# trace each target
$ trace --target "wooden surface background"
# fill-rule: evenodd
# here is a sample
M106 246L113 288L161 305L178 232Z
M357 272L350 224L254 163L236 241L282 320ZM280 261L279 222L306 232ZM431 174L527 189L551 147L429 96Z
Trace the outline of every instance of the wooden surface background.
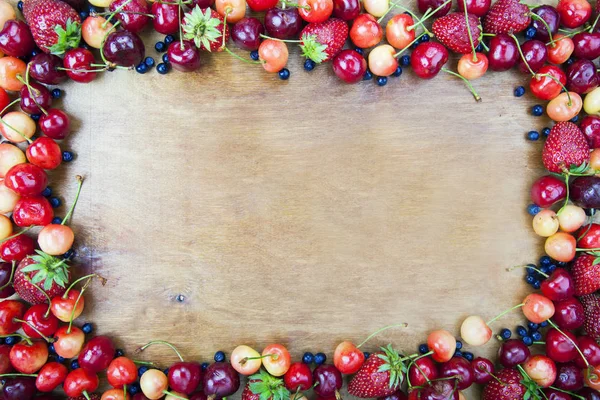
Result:
M74 219L80 268L108 277L107 286L94 285L87 298L83 321L93 321L98 333L112 335L128 352L152 339L165 339L178 346L188 358L208 362L216 350L231 351L238 343L258 347L276 341L288 346L296 358L306 351L332 353L336 344L343 339L358 341L382 326L407 321L409 328L386 332L364 348L371 351L390 341L401 350L412 353L430 330L444 328L456 333L462 318L473 313L490 317L515 304L528 292L521 271L506 273L506 267L537 260L543 242L534 236L526 210L530 183L541 174L541 143L525 141L526 131L542 128L549 121L529 115L533 97L513 98L513 88L529 80L518 73L491 73L474 83L484 100L476 104L460 80L443 74L431 81L419 81L407 68L401 78L390 78L387 87L378 87L374 81L351 85L341 84L326 64L307 74L296 50L290 56L291 79L285 83L257 66L246 65L225 54L202 55L203 66L198 73L140 74L122 71L108 73L89 85L68 83L62 105L74 117L76 129L62 147L76 151L77 159L52 177L52 188L70 205L74 195L76 173L87 177ZM174 360L172 353L157 348L140 357L156 360L164 367ZM495 330L523 322L517 313L500 321ZM483 349L467 349L489 356L498 348L494 340ZM149 55L159 58L153 49L154 38L147 40Z

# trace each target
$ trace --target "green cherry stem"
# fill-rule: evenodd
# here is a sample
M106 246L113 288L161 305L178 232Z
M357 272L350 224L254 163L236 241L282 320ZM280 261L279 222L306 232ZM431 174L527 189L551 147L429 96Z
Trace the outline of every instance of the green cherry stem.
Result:
M189 400L188 399L187 397L183 397L172 392L170 392L166 390L165 389L162 393L171 397L173 397L177 399L185 400Z
M523 307L524 303L521 303L506 310L501 313L495 317L487 321L486 325L489 325L497 320L503 316L519 308Z
M20 102L21 99L19 98L17 98L6 106L1 112L0 110L0 115L2 115L10 108L16 104Z
M400 50L400 51L393 55L394 59L398 57L408 49L409 49L411 45L419 41L420 38L428 34L426 33L422 33L422 34L418 36L403 49Z
M14 334L1 335L0 338L17 337L24 341L29 345L33 344L32 343L31 339L28 337L27 336L16 333L12 333Z
M477 57L471 30L469 21L469 17L467 7L467 2L466 0L462 0L463 2L464 13L467 30L470 44L472 50L473 58L473 62L477 62Z
M548 36L550 40L552 48L553 47L555 47L555 43L553 41L552 32L551 34L551 29L548 24L543 18L536 14L532 12L530 15L531 18L540 22L545 26Z
M82 281L89 278L90 279L95 277L100 278L103 286L106 284L106 278L104 278L96 274L90 274L82 277L74 281L67 289L62 297L67 300L69 291L77 284Z
M279 358L278 354L265 354L267 355L263 355L256 357L246 357L240 360L240 365L244 366L243 365L248 361L253 360L261 360L265 358L270 357L275 361Z
M32 229L35 226L33 225L32 225L12 235L1 241L0 240L0 244L4 243L5 242L21 235Z
M179 31L179 35L180 49L182 50L184 49L183 38L184 38L183 31L183 24L179 22L179 28L178 26ZM182 21L182 17L181 15L183 6L182 4L182 0L178 0L178 15L179 21Z
M53 343L54 341L54 339L49 338L46 336L41 332L32 324L28 321L23 320L16 318L12 319L17 322L26 324L39 335L47 342L49 343Z
M141 365L150 366L154 366L155 364L155 363L147 361L136 360L132 360L134 364Z
M29 82L30 63L28 63L26 68L25 75L25 79L19 74L16 76L17 80L27 87L29 95L36 105L42 112L46 116L48 115L47 111L40 105L36 98L36 96L40 94L39 90L33 88Z
M522 268L529 269L535 271L546 278L550 277L549 276L549 275L543 272L539 269L533 266L529 265L517 265L519 266L515 266L505 269L509 272L510 272L518 268Z
M143 351L147 348L153 345L157 344L161 344L170 347L177 355L181 362L185 362L182 356L175 346L170 343L167 342L162 340L153 340L135 350L138 353Z
M521 46L518 39L514 34L511 34L509 35L515 42L521 58L532 76L535 76L535 74L533 70L531 68L522 51Z
M548 77L553 80L560 85L567 95L568 99L568 105L571 106L572 104L571 96L570 96L569 92L566 87L559 79L548 73L540 74L535 73L533 77L537 79L537 77ZM568 202L568 198L567 196L567 200Z
M421 26L425 29L424 22L434 15L440 10L444 8L447 4L452 2L452 0L447 0L435 9L433 11L429 12L432 9L428 9L427 11L421 19L413 25L408 27L407 30L411 30L420 25Z
M116 8L113 12L109 14L108 18L106 18L106 21L102 24L102 28L105 29L108 23L110 23L111 19L118 13L126 6L130 3L131 3L132 0L128 0L123 3L123 4Z
M586 365L587 368L590 368L590 365L586 358L575 341L573 340L568 336L550 319L546 321L555 329L566 338L573 344L577 351L584 361Z
M598 22L600 17L600 14L598 14L595 19L594 22L590 27L588 31L590 33L592 33Z
M71 216L78 201L81 192L82 186L84 179L81 175L76 175L76 179L78 182L78 186L76 194L75 199L68 212L63 219L61 223L61 225L65 225Z
M585 397L583 397L572 392L560 389L556 387L552 386L548 387L559 392L564 393L576 398L583 400L585 400Z
M264 61L258 61L250 60L236 54L227 47L223 47L224 50L229 54L235 58L242 61L246 63L253 64L264 64Z
M71 313L69 321L68 329L67 330L67 334L71 334L70 333L72 329L72 325L75 318L75 313L77 309L78 304L82 298L83 294L90 284L92 279L94 278L90 277L86 282L79 293L72 310Z
M14 377L36 377L39 375L37 374L32 374L14 373L9 373L5 374L0 374L0 378L4 378L7 377L7 378Z
M288 43L304 43L302 42L304 41L300 40L280 39L272 37L263 34L259 34L261 38L273 40Z
M15 128L6 122L5 121L3 118L0 118L0 121L1 123L17 133L20 136L30 144L34 141L32 140L26 136L20 131Z
M464 77L463 76L444 67L442 67L441 70L453 76L460 78L467 86L469 90L477 102L479 102L482 100L481 98L475 90L469 80Z
M409 325L406 323L402 323L400 324L395 324L384 327L377 330L370 335L365 339L358 345L355 347L359 348L365 344L371 339L381 333L387 330L395 328L405 328Z

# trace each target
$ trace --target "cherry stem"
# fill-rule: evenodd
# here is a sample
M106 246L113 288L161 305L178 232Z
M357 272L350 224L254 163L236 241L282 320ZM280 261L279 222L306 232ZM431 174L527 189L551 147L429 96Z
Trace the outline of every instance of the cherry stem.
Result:
M120 21L118 21L107 30L105 35L100 46L100 52L101 58L107 68L116 67L114 64L108 62L106 58L105 57L103 50L106 40L110 33L114 30L120 25ZM92 63L91 66L95 66Z
M591 367L588 361L584 355L575 341L573 340L568 336L550 319L546 321L555 329L571 342L574 346L584 361L586 365L587 368Z
M4 243L5 242L21 235L32 229L34 226L35 225L30 225L30 226L24 229L23 229L17 233L12 235L1 241L0 240L0 244Z
M91 400L87 392L88 391L83 391L82 395L83 393L83 395L86 399L87 400Z
M227 53L240 60L246 63L253 64L264 64L264 61L258 61L250 60L236 54L228 48L227 47L223 47L223 48Z
M586 29L571 32L559 29L559 31L563 32L567 32L568 33L559 38L548 42L546 44L552 44L557 42L564 38L571 37L575 35L586 31Z
M9 108L18 103L19 103L21 99L19 98L9 103L1 112L0 110L0 115L3 115Z
M33 324L28 321L23 320L15 318L14 317L14 321L26 324L39 335L47 342L49 343L53 343L55 341L54 340L49 338L46 336L36 328Z
M548 73L540 74L535 73L534 78L541 77L548 77L555 81L555 82L559 84L566 93L569 101L568 102L568 106L572 106L572 101L569 92L565 86L559 79ZM568 201L568 196L567 198L567 203Z
M176 394L172 392L166 391L168 390L163 390L162 394L168 395L177 399L185 400L189 400L188 399L187 397L183 397Z
M406 46L406 47L395 54L392 56L395 58L399 57L400 55L408 49L410 48L410 46L420 40L422 36L428 35L425 32L423 33L417 37Z
M267 39L283 42L288 43L303 43L303 41L302 40L298 40L280 39L272 37L262 34L260 34L260 37Z
M506 269L510 272L518 268L522 268L534 270L535 271L546 278L550 277L549 276L549 275L543 272L539 269L533 266L529 265L521 265L517 266L514 266Z
M576 248L576 251L582 252L599 251L600 251L600 248L588 248L590 249L582 248Z
M400 324L396 324L387 326L379 329L374 332L370 335L358 345L355 347L360 348L371 339L377 335L387 330L394 328L405 328L409 325L406 323L402 323Z
M446 0L445 2L432 11L431 12L431 8L428 9L423 16L418 22L413 25L408 27L407 29L410 30L420 25L426 30L425 26L422 24L449 3L453 0Z
M184 362L184 360L180 353L175 346L165 341L161 340L155 340L149 342L145 345L137 349L136 352L141 352L143 351L150 346L156 344L160 344L165 345L171 348L177 355L181 362Z
M183 34L183 30L182 23L179 23L179 35L180 49L182 50L184 49L183 40L184 36ZM178 3L178 15L179 21L182 21L182 17L181 15L183 6L182 1L183 0L179 0Z
M30 278L29 274L24 274L25 279L33 286L38 290L47 298L48 302L49 305L48 310L46 313L46 317L48 317L50 309L51 299L47 293L41 288L36 284L32 282L31 278Z
M223 24L222 42L222 46L220 47L225 48L226 46L226 41L227 29L228 25L227 24L227 19L230 12L231 14L232 9L229 5L225 8L225 12Z
M513 34L511 34L508 36L512 37L515 42L521 58L532 76L535 76L535 74L533 70L531 68L522 51L519 41L515 35Z
M591 209L590 222L587 226L586 230L577 238L577 241L579 241L588 234L592 226L593 220L594 214L595 216L595 210L597 209ZM0 289L1 291L1 287Z
M65 225L71 216L78 201L81 191L84 178L80 175L76 175L76 179L78 182L78 186L74 202L66 215L63 219L61 223L61 225Z
M598 22L600 17L600 14L598 14L594 21L594 22L591 26L588 31L590 33L592 33Z
M96 274L90 274L85 276L84 276L74 281L68 288L63 296L62 295L63 299L67 299L69 291L77 284L85 279L96 277L97 277L102 280L102 285L105 285L107 280L104 278Z
M31 339L28 337L27 336L16 333L12 333L14 334L2 335L1 334L0 338L17 337L21 338L24 341L29 345L33 344L32 343Z
M545 26L548 36L550 40L552 48L553 47L555 47L555 43L553 41L552 32L551 34L551 29L548 24L543 18L536 14L532 12L530 15L531 18L540 22Z
M13 373L9 373L5 374L0 374L1 379L2 378L7 377L36 377L39 375L37 374L31 374Z
M17 79L27 87L29 95L32 99L36 105L44 115L48 115L47 111L40 105L36 98L37 95L40 95L40 91L36 89L32 88L32 87L29 82L30 63L28 63L26 68L25 75L25 80L19 73L16 77Z
M303 9L309 11L311 10L311 7L307 5L303 6L302 6L297 3L284 0L281 0L281 4L284 6L283 9L286 6L290 6L290 7Z
M533 344L538 345L544 345L547 343L544 341L534 341Z
M126 11L121 11L120 14L135 15L141 15L154 19L155 17L153 14L143 13L144 12ZM97 13L93 13L93 15L100 16L104 16L113 14L113 13L109 11L107 12Z
M11 274L9 280L5 284L0 287L0 291L3 290L10 285L11 285L14 277L14 274L16 265L16 261L14 259L12 262Z
M482 100L481 98L475 90L469 80L464 77L463 76L444 67L442 67L441 70L449 74L459 78L464 81L471 93L477 102L479 102Z
M118 13L126 6L130 3L131 3L132 0L126 0L126 1L114 10L105 21L102 25L102 27L104 30L109 22L110 24L111 19Z
M569 203L570 192L569 183L570 173L568 170L567 173L563 176L565 177L566 195L565 200L563 205L559 210L557 214L558 215Z
M267 355L263 355L256 357L246 357L240 360L240 365L242 365L243 366L247 361L252 360L257 360L269 357L272 357L275 362L278 358L279 357L278 354L265 354Z
M473 39L472 34L470 27L468 12L467 7L467 2L466 0L462 0L463 4L465 19L467 29L470 45L472 50L473 58L473 62L477 62L477 57Z
M150 366L154 366L155 364L155 363L147 361L136 360L132 360L134 364L141 365Z
M66 71L77 73L87 73L104 72L107 70L107 66L104 66L104 68L98 69L93 69L89 70L83 69L75 69L60 67L56 67L57 70Z
M561 389L558 388L553 386L548 387L559 392L564 393L577 398L580 399L585 400L585 397L580 396L575 393Z
M75 318L75 314L78 304L82 297L84 292L89 286L93 278L91 276L84 285L79 293L72 310L71 312L68 329L67 330L67 334L70 334L72 329L72 325Z
M4 121L4 119L0 118L0 122L4 125L16 132L16 133L24 139L30 144L33 142L30 138L27 137L21 132Z
M522 307L524 304L525 303L521 303L506 310L501 313L487 322L486 325L489 325L497 320L503 316L517 309Z

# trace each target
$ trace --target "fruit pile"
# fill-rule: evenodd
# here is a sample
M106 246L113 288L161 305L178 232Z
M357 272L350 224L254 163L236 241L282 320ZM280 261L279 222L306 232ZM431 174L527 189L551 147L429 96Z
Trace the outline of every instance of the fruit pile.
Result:
M600 400L600 225L594 222L595 209L600 208L600 77L594 62L600 55L600 12L584 0L559 0L557 5L528 6L514 0L458 0L455 12L451 0L417 0L419 15L397 2L375 0L251 0L129 0L26 0L17 4L24 22L10 4L0 0L0 133L5 141L0 144L0 325L0 400L56 399L64 394L70 399L137 400L152 399L221 399L242 390L243 400L301 400L313 395L322 400L338 399L345 381L349 394L361 398L445 400L465 399L464 391L474 384L483 385L483 400L574 399ZM70 266L75 235L68 225L84 181L77 175L78 191L68 212L61 220L53 212L61 203L48 186L48 172L73 159L73 153L61 150L61 141L70 134L69 115L52 105L64 93L56 86L70 80L88 84L100 73L131 68L145 74L153 66L161 74L173 69L185 72L199 70L203 56L221 51L241 62L257 64L287 80L288 44L299 46L307 72L330 62L335 75L349 84L374 77L380 86L409 66L417 77L430 80L442 71L462 79L476 99L480 98L470 82L490 71L505 71L514 67L531 76L530 93L547 103L545 113L556 123L550 128L526 134L531 141L546 137L542 158L548 173L533 184L531 192L534 233L546 238L544 255L537 264L525 265L525 279L536 291L515 306L487 321L479 316L470 316L462 322L459 341L445 329L431 332L415 354L406 354L388 345L369 355L360 348L382 330L406 326L385 327L358 345L345 341L336 346L331 364L324 353L307 353L296 363L282 344L271 344L260 352L241 344L228 355L217 351L212 364L187 361L172 344L155 340L138 349L139 353L151 345L171 346L180 360L165 370L126 355L106 336L85 337L93 332L92 324L77 321L84 308L84 293L92 282L105 280L94 274L80 277ZM491 325L509 312L520 309L529 323L513 331L503 328L494 337ZM147 55L139 33L148 26L166 37L153 46L162 56L159 63ZM497 362L474 355L463 346L478 347L495 338L499 346ZM455 71L446 66L452 53L460 54ZM250 52L249 59L233 51L230 40L239 48ZM101 377L111 388L97 395ZM531 113L542 116L545 107L536 104ZM525 88L517 87L514 96L523 96Z

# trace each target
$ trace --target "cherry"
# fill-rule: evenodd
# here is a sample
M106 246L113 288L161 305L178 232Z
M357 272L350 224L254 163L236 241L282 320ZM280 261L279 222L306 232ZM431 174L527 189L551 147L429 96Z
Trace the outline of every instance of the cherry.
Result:
M300 7L298 11L301 18L307 22L311 23L317 23L326 21L331 15L333 11L333 0L299 0L298 4Z
M471 363L474 373L474 382L478 384L485 384L492 380L495 372L494 364L490 360L486 358L480 357L476 357Z
M239 345L231 352L230 359L233 368L242 375L248 376L257 373L262 364L262 356L254 349L245 345Z
M199 69L201 64L200 59L200 52L193 42L189 41L184 41L182 42L174 42L170 44L167 50L167 55L170 62L174 69L183 72L191 72Z
M514 40L506 34L499 34L493 37L492 37L489 43L489 49L488 56L490 69L494 71L505 71L511 69L517 62L519 58L519 54L517 46Z
M528 347L521 341L516 339L510 339L502 343L498 351L498 355L499 361L504 367L508 368L512 368L524 362L528 359L530 355L530 351Z
M557 268L547 279L543 281L540 288L543 294L551 300L555 302L565 300L573 296L575 292L573 280L570 273L563 268Z
M108 383L113 387L119 389L123 388L124 385L131 385L137 381L137 367L133 361L126 357L118 357L113 359L109 365L106 372Z
M390 395L383 397L379 398L379 400L408 400L408 398L402 391L398 390L398 391Z
M542 355L534 355L525 362L522 367L530 378L538 385L543 388L550 387L556 379L557 373L557 368L555 363L549 357Z
M82 22L81 29L81 34L82 38L88 46L97 49L101 48L105 38L110 32L114 30L114 25L104 17L99 15L91 15ZM112 23L117 20L111 18Z
M544 100L551 100L560 94L564 86L567 82L567 78L564 72L559 67L546 65L540 68L537 74L532 77L530 83L530 88L533 94L538 98Z
M229 363L223 362L215 362L206 369L203 379L203 390L205 395L214 398L220 398L229 396L236 392L240 386L240 381L238 373Z
M51 54L40 53L31 58L28 65L30 69L29 73L32 78L44 84L51 85L56 85L67 79L67 75L65 71L58 69L63 67L63 62L59 57Z
M45 304L37 304L39 305L34 305L29 308L24 315L22 325L22 329L27 336L34 339L41 339L43 335L47 337L52 337L58 328L59 320L52 314L48 314L48 306Z
M350 39L355 46L362 48L369 48L378 44L383 39L383 31L380 24L378 22L372 15L365 13L359 15L353 22L352 26L349 32Z
M347 341L342 341L336 348L334 354L334 366L343 374L353 374L357 372L365 361L364 353L359 348L351 342Z
M0 87L9 91L18 91L23 86L23 82L17 78L25 76L26 70L26 64L18 58L8 56L0 58Z
M548 61L554 64L561 64L566 62L570 57L574 50L574 44L571 38L559 33L553 36L554 43L550 43L546 45L548 52Z
M574 364L576 363L569 362L571 363L561 364L558 367L558 373L557 378L553 385L556 388L568 391L574 391L578 390L582 388L584 384L584 377L581 369Z
M581 121L580 128L586 137L591 148L600 148L600 117L587 115ZM592 224L592 228L579 241L579 247L592 248L600 246L600 225ZM593 236L596 245L589 247L585 247L586 242L590 241ZM596 233L591 233L593 229ZM587 230L587 226L584 231Z
M577 343L581 351L590 365L600 365L600 346L592 337L588 336L582 336L577 338ZM577 366L583 370L587 365L579 353L575 361Z
M109 8L111 12L115 12L118 8L121 11L116 14L117 19L121 22L121 26L128 31L136 33L142 30L147 25L150 20L149 14L151 10L146 0L116 0L111 2ZM112 23L115 20L111 20Z
M79 354L83 346L85 339L85 335L82 330L74 326L70 327L70 331L68 326L64 326L59 328L55 334L54 349L58 355L64 358L73 358Z
M0 335L7 335L15 333L21 326L18 320L22 319L25 312L26 308L24 304L18 301L14 300L5 300L0 302Z
M279 72L287 64L289 53L287 46L284 42L272 39L268 39L263 41L259 47L258 52L260 60L265 61L262 65L265 70L272 73Z
M83 393L92 393L99 387L99 380L97 375L83 368L79 368L72 371L68 374L64 382L63 388L66 395L72 397L78 397L83 395Z
M42 112L50 107L52 102L52 97L50 91L44 86L36 82L32 82L27 86L23 86L20 90L20 98L21 96L20 106L22 110L30 114L42 114Z
M83 311L85 302L83 296L80 297L80 291L74 289L70 289L61 296L55 296L51 301L51 311L53 315L57 317L60 321L67 322L71 322L71 315L75 319L79 317ZM73 312L74 308L76 312Z
M11 283L12 273L12 265L9 263L0 263L0 299L4 299L12 296L15 292L13 287Z
M45 169L50 170L57 168L62 163L62 153L58 144L52 139L48 137L42 137L37 139L27 148L26 153L28 161L33 164Z
M288 8L283 9L279 8L272 8L267 11L264 18L264 25L268 36L279 39L288 39L297 37L302 28L302 19L301 19L297 8Z
M7 379L3 387L2 392L3 396L2 400L32 400L37 392L35 383L35 379L30 377L16 377Z
M332 16L347 21L351 21L355 19L360 14L361 8L360 2L357 0L333 0L333 4L334 6Z
M395 50L392 46L385 44L376 47L368 54L368 66L372 73L378 76L389 76L397 70L398 66L398 62L394 55L395 55Z
M554 328L548 330L546 337L546 354L556 362L565 363L573 360L577 357L578 353L574 343L576 343L576 338L571 332L560 332Z
M524 298L522 311L526 318L530 321L538 324L548 320L555 314L555 307L551 300L544 296L534 293L532 293Z
M428 10L433 10L437 9L445 3L445 0L417 0L417 5L420 13L423 14ZM446 15L450 10L453 3L449 2L437 11L432 16L435 18L439 18Z
M188 395L194 392L197 388L203 376L200 364L193 362L185 362L178 362L172 365L169 369L168 379L170 388L174 391ZM132 378L135 380L135 373Z
M596 367L589 366L591 367L584 370L584 381L585 385L595 390L600 390L600 366L594 366Z
M572 397L568 394L558 390L549 388L542 391L545 395L548 400L572 400Z
M86 343L78 357L79 366L93 373L97 373L107 368L112 360L116 350L112 340L106 336L96 336Z
M419 398L421 400L458 400L459 396L458 391L454 388L454 383L448 380L442 380L433 382L429 385L422 389Z
M67 114L58 109L52 108L46 110L47 113L42 115L40 118L39 123L40 130L47 136L56 140L61 140L67 137L70 132L70 120Z
M600 78L597 73L594 63L585 59L575 60L567 69L567 90L581 94L588 93L600 84Z
M118 30L110 33L105 39L103 47L103 52L107 61L119 66L130 67L134 67L141 63L145 56L145 47L143 42L139 36L136 33L125 30Z
M300 362L296 362L291 365L289 369L284 376L284 383L286 388L292 392L296 392L298 390L303 391L307 391L312 387L313 383L313 378L312 373L308 365Z
M573 36L572 40L574 45L573 53L574 57L591 60L594 60L600 56L600 33L595 33L583 32L577 34Z
M272 375L278 377L284 375L290 367L291 363L291 357L289 352L283 345L277 344L271 344L264 348L261 355L264 368Z
M9 354L10 354L11 347L12 346L3 344L1 345L0 346L0 375L9 373L13 371L14 370L10 362Z
M600 400L600 392L591 388L583 388L576 393L581 396L582 396L587 400Z
M532 202L542 208L547 208L556 203L563 200L566 196L566 186L564 180L551 175L547 175L539 178L533 183L530 194Z
M560 16L562 25L571 29L579 27L589 20L592 14L592 8L587 0L559 0L556 8Z
M416 360L414 362L410 367L408 371L408 376L412 386L423 386L429 381L436 380L439 376L439 374L437 366L431 357L424 357Z
M478 17L482 17L488 12L491 5L491 0L458 0L457 2L458 8L461 12L465 12L464 11L466 3L467 12L474 15Z
M33 196L41 194L44 189L46 188L48 180L47 176L43 169L33 164L24 163L16 165L7 172L4 183L10 189L22 196Z
M261 35L265 33L265 29L262 23L257 18L251 17L246 17L237 22L233 27L231 31L231 37L235 44L241 49L250 51L258 49L261 41Z
M473 54L466 54L460 57L457 67L457 70L459 74L468 80L473 80L477 79L481 77L486 73L489 66L489 61L486 55L482 53L476 53L474 58Z
M247 3L249 8L254 11L265 11L274 7L278 4L278 0L248 0Z
M57 387L63 383L67 376L68 372L67 368L63 365L57 362L51 362L44 365L40 370L36 379L36 388L41 392L50 392L54 391Z
M338 369L334 365L322 364L313 370L313 380L315 385L313 390L318 396L327 398L328 397L337 396L343 384L342 375Z
M367 69L367 63L363 56L351 49L346 49L337 54L332 63L333 71L339 78L348 83L356 83L361 81Z
M550 35L548 35L548 26L553 39L556 33L557 35L560 24L560 16L555 7L548 5L542 5L533 9L532 12L541 18L544 22L540 21L538 17L532 20L532 26L536 29L536 33L534 37L536 39L546 42L550 40Z
M425 42L419 44L413 51L411 58L411 67L416 75L423 79L431 79L438 74L448 60L449 55L447 49L442 45L436 42Z
M583 104L581 96L574 92L563 92L548 103L546 107L546 114L553 120L558 122L567 121L575 117L581 111Z
M6 56L21 57L29 55L35 48L35 44L29 28L25 22L16 20L8 20L4 25L4 26L0 32L0 49Z
M398 49L404 49L414 42L415 38L415 29L410 28L415 25L413 18L409 15L403 13L394 15L388 22L386 25L386 39L390 45Z
M154 30L165 35L174 34L178 32L180 19L179 16L184 13L179 13L179 7L177 3L168 3L154 2L152 5L151 11L154 16L153 23Z
M0 244L0 258L5 261L9 262L14 261L20 261L29 255L34 254L35 247L35 243L33 239L26 235L22 234L20 235L6 240Z
M553 319L556 324L562 329L572 330L577 329L582 326L585 320L583 305L575 298L569 298L556 303L556 312Z
M470 387L474 382L474 371L469 361L462 357L454 357L440 366L440 377L447 378L456 378L456 388L459 390L464 390Z
M155 369L149 369L141 376L140 381L140 385L142 392L147 398L154 399L161 399L168 387L168 380L166 376L162 371Z
M73 49L66 52L63 59L63 65L67 70L67 74L69 78L76 82L83 83L88 83L95 79L97 72L93 72L95 68L91 66L95 61L94 57L90 50L79 48Z
M544 65L547 60L548 56L548 52L544 42L537 40L528 40L521 45L521 50L527 63L529 67L528 69L527 66L522 58L518 58L518 67L521 71L525 73L529 73L529 69L530 68L533 72L538 72Z
M48 352L48 348L46 343L42 341L33 341L25 340L18 343L13 346L9 354L10 362L15 369L21 373L26 374L32 374L37 371L47 362L49 353Z
M461 325L461 336L466 343L475 346L480 346L486 343L491 339L492 335L492 331L488 324L479 316L470 316L465 319Z

